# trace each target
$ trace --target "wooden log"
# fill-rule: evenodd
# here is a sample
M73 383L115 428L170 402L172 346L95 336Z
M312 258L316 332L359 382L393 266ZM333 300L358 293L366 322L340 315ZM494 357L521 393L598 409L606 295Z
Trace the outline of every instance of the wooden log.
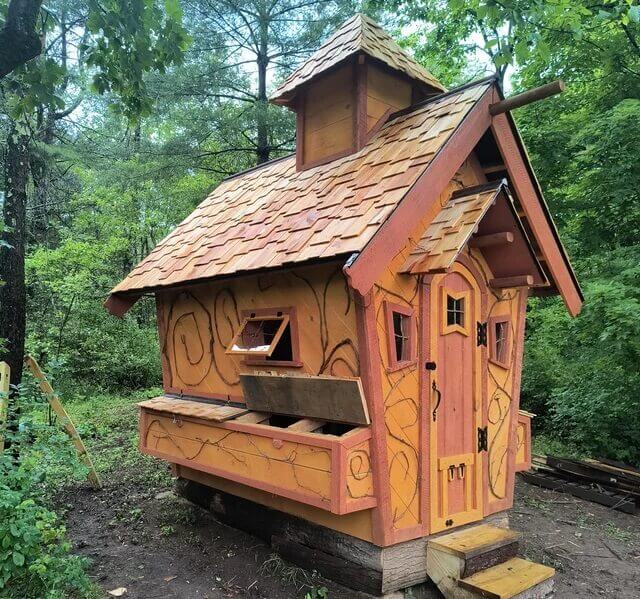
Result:
M41 391L48 401L54 413L58 416L65 431L71 439L76 449L80 461L89 469L88 478L94 487L98 489L101 488L101 482L92 461L80 436L73 422L64 407L59 397L55 392L34 358L26 354L24 360L25 364L31 371L33 375L37 380Z
M517 276L490 279L489 284L490 287L496 289L519 287L527 287L532 286L534 281L533 276L529 275L521 275Z
M491 234L474 236L469 242L469 247L478 248L509 244L514 241L514 235L510 232L500 232Z
M493 116L503 113L528 104L538 101L563 92L565 88L565 83L561 80L557 80L552 82L502 100L489 106L489 113Z
M5 362L0 362L0 454L4 449L4 436L3 432L6 424L8 404L8 398L10 386L10 366Z

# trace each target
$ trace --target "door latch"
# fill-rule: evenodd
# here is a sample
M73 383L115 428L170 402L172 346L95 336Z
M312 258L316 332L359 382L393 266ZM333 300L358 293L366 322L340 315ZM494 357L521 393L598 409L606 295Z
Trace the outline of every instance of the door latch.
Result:
M478 449L478 453L484 451L488 451L488 437L487 426L477 429L478 436L477 441Z

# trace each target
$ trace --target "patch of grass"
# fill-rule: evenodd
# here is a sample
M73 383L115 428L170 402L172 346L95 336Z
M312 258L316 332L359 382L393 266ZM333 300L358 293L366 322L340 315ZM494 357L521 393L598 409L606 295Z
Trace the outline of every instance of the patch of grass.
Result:
M549 436L544 434L538 434L532 438L532 453L542 455L551 455L560 457L564 457L580 459L588 457L576 447L561 440L556 437Z
M175 533L175 531L174 526L166 524L168 525L162 525L160 528L160 534L165 537L170 536Z
M551 508L549 507L548 502L542 501L534 497L526 495L521 499L526 506L531 507L543 513L548 514L551 512Z
M171 487L171 476L165 463L152 457L141 454L138 448L138 413L137 402L162 394L160 389L150 389L132 393L128 395L114 395L99 393L90 397L82 395L61 397L70 416L75 423L99 474L103 481L111 479L118 480L118 484L139 484L156 490ZM75 456L70 456L70 459L51 463L48 479L56 483L51 491L79 480L82 476L78 469ZM46 406L42 405L32 414L32 419L46 423L48 416ZM60 431L59 423L55 422L50 435L65 435Z
M603 532L609 537L620 541L627 542L631 541L634 537L633 533L629 531L621 529L610 522L606 522L602 527Z
M260 566L260 573L267 576L277 577L285 583L293 585L299 588L312 586L312 576L305 570L299 567L290 564L281 558L278 554L272 553L266 561Z

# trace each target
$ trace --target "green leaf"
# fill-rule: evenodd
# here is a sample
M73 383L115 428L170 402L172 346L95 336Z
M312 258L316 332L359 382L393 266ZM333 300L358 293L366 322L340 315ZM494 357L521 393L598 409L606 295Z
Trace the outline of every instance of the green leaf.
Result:
M19 567L23 566L25 562L25 556L21 553L17 551L13 551L12 558L15 565Z

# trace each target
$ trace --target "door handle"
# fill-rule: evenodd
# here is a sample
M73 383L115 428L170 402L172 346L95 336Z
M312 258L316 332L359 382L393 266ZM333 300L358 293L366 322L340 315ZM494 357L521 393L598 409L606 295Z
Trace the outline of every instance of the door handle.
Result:
M435 381L435 379L432 383L432 389L437 395L437 401L432 413L433 421L435 422L437 418L437 411L439 407L442 400L442 394L440 390L439 390Z

